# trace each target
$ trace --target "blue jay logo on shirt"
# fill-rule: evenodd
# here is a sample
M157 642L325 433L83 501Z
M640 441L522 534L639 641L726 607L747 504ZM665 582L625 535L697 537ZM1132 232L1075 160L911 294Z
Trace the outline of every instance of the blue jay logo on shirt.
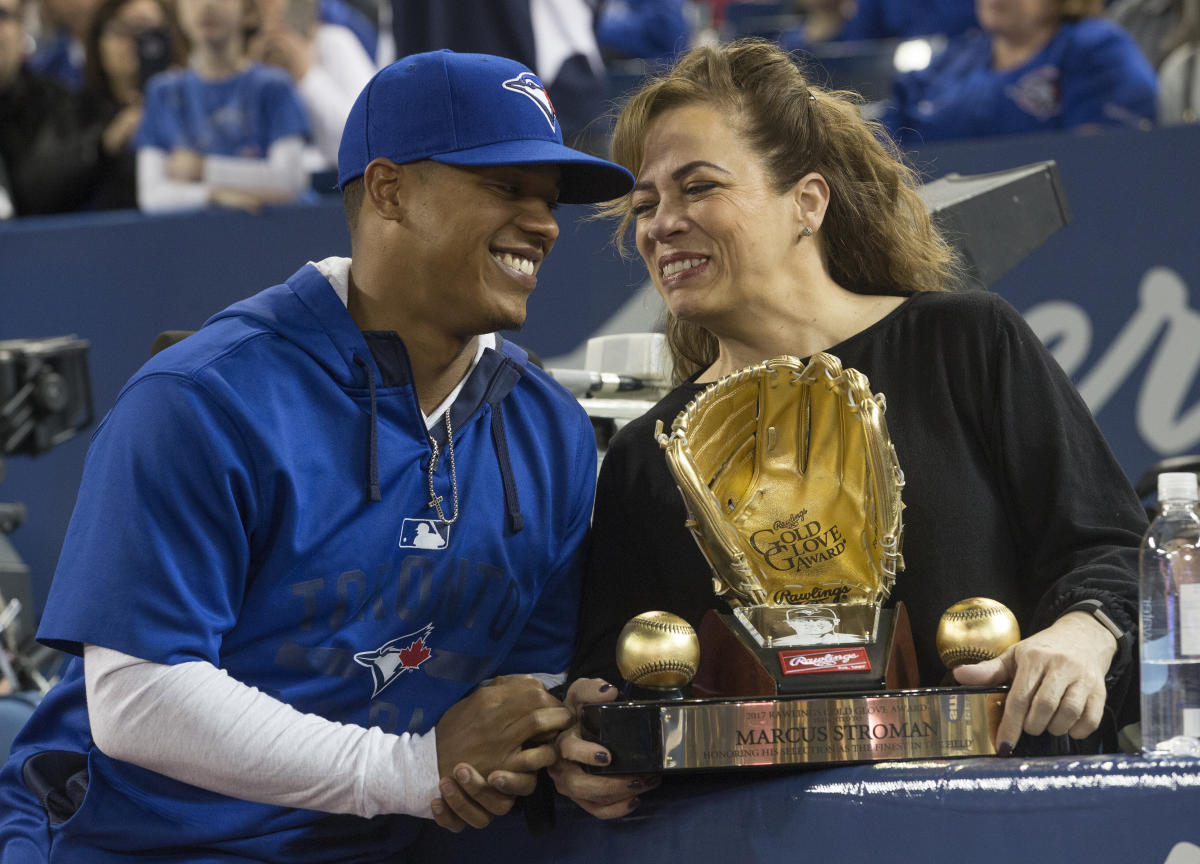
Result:
M556 113L545 87L536 76L528 71L514 78L504 81L502 86L508 90L525 96L535 103L553 130L556 120Z
M435 549L443 549L448 545L449 525L438 520L426 519L405 518L402 523L400 539L398 544L399 548Z
M355 653L353 658L356 663L370 669L374 684L372 699L404 673L417 670L433 654L427 645L427 639L433 628L431 622L419 630L391 640L373 651Z
M1027 73L1014 83L1006 88L1006 95L1022 110L1040 120L1044 121L1059 115L1062 109L1062 101L1059 69L1054 66L1042 66Z

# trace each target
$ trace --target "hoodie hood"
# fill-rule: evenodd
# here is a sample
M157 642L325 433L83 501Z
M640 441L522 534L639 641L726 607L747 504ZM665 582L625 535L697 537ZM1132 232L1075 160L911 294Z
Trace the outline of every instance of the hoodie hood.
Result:
M378 432L381 391L386 391L389 401L400 406L399 422L429 444L430 455L449 452L444 416L427 429L416 394L406 347L397 332L360 331L332 283L310 262L285 281L228 307L205 322L205 328L231 319L255 332L266 329L302 349L352 398L365 396L369 402L369 426L362 437L366 463L364 484L369 500L380 501ZM504 429L502 401L524 376L529 356L524 350L497 337L496 350L486 349L470 372L449 410L449 427L461 431L483 410L490 414L491 431L506 493L506 508L512 530L520 530L522 523ZM448 460L441 458L435 468L439 475L452 471Z
M345 388L367 386L354 356L370 356L365 336L352 319L344 303L328 280L310 263L303 266L284 283L267 289L234 304L211 317L204 326L209 326L225 319L243 319L273 331L288 341L302 348L336 381ZM373 373L379 378L379 367L373 363Z

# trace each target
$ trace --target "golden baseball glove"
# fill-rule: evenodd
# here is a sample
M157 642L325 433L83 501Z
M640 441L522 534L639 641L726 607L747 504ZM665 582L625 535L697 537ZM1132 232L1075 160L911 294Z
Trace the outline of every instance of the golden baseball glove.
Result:
M884 421L885 397L871 393L867 377L827 353L818 353L807 364L788 355L748 367L711 384L676 417L669 436L656 432L689 512L688 525L714 572L714 588L736 606L835 603L880 603L888 594L903 563L901 554L903 477Z

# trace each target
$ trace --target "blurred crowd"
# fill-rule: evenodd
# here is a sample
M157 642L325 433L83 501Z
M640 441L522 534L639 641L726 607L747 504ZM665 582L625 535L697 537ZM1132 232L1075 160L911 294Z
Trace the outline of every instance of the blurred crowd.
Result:
M831 88L856 90L863 96L863 110L906 148L933 141L1011 134L1196 122L1199 84L1200 0L790 0L783 2L640 0L0 0L0 218L71 211L139 208L149 213L220 205L248 210L332 192L340 132L354 98L377 69L406 54L439 48L507 55L535 69L553 94L565 137L575 146L597 153L607 152L608 118L625 90L693 44L752 36L772 39L792 50Z

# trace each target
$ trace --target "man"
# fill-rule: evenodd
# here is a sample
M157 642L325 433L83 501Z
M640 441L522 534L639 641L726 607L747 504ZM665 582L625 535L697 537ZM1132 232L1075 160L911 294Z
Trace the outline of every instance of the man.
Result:
M104 167L100 146L101 127L89 128L82 122L76 97L59 84L33 70L25 57L28 37L25 22L28 0L0 0L0 218L61 212L79 208L93 191L98 171Z
M88 26L99 0L41 0L38 7L39 21L42 29L37 50L29 63L38 73L74 92L82 89L85 52L84 43Z
M307 264L287 281L221 312L190 337L158 354L129 382L96 434L38 637L81 656L17 740L0 787L0 861L20 861L353 861L393 860L429 816L448 828L484 823L533 789L535 773L555 760L551 739L572 717L531 673L563 673L572 652L581 548L589 520L595 472L594 434L578 403L494 331L520 326L539 265L556 240L555 203L602 200L627 192L633 178L618 166L563 147L553 107L539 81L522 65L496 57L438 52L405 58L377 73L352 107L339 152L339 176L350 226L352 257Z

